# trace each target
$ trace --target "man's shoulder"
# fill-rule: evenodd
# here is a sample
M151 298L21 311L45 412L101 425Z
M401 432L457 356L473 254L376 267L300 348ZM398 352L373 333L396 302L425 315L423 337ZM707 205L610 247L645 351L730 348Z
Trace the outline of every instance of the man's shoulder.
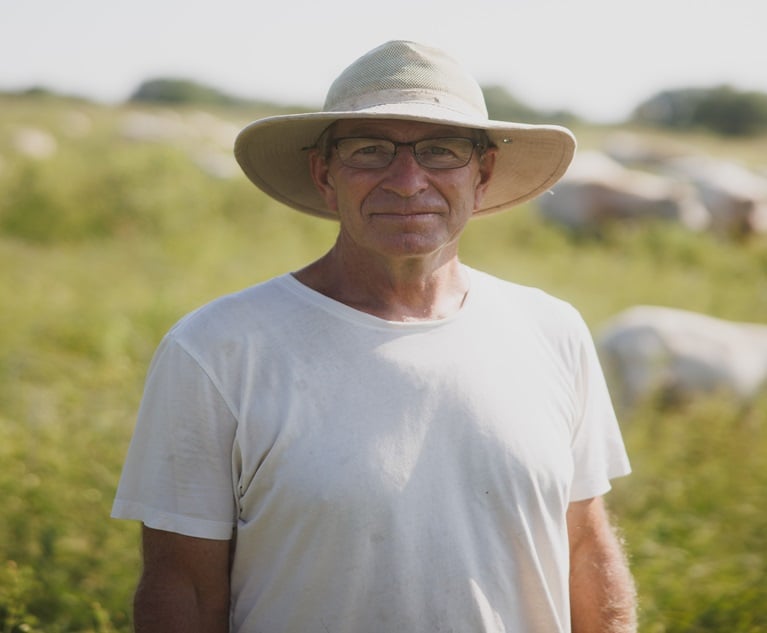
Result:
M481 319L498 323L501 328L511 328L532 334L536 333L542 336L542 340L546 340L557 345L577 346L590 337L590 331L579 310L566 300L537 287L529 286L505 280L483 272L474 272L474 279L472 283L476 283L478 292L477 302L480 306L478 313Z
M240 336L246 331L254 331L266 324L280 319L282 314L289 311L285 304L290 301L291 295L284 290L284 276L276 277L241 290L218 297L183 316L169 331L169 335L181 341L210 340Z
M569 302L546 291L541 288L522 284L504 279L482 271L472 270L472 286L476 287L479 294L491 298L498 303L507 303L517 311L521 310L559 315L571 314L577 311Z

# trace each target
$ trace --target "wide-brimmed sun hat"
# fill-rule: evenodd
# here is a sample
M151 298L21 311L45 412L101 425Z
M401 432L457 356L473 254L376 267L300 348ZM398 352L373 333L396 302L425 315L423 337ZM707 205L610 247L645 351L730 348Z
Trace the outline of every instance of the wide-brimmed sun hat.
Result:
M249 179L271 197L299 211L327 218L337 218L337 213L328 209L315 187L310 175L306 148L314 146L320 136L334 121L342 119L400 119L485 130L498 149L495 168L481 206L474 215L486 215L520 204L548 190L564 174L574 155L576 139L568 129L555 125L534 125L490 120L481 88L474 78L457 62L440 50L407 41L390 41L365 54L345 69L331 85L322 112L273 116L252 122L239 133L235 143L235 157Z

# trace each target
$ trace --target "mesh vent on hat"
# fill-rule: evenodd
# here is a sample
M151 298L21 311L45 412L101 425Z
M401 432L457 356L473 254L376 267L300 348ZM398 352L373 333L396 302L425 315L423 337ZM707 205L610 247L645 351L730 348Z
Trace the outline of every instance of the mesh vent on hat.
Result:
M458 100L461 108L466 114L488 116L481 88L470 74L454 60L438 50L403 41L393 41L377 47L351 64L331 85L325 101L324 111L347 111L375 105L381 95L391 96L390 91L398 91L403 102L432 102L449 101L453 108Z

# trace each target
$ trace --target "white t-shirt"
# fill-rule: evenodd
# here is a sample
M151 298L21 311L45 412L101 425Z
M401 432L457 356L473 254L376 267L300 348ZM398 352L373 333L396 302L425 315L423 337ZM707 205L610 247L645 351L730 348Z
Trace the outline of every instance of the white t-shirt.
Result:
M610 487L609 479L630 472L626 454L589 331L573 307L540 291L505 282L470 269L471 287L464 308L448 319L426 322L388 322L331 300L286 275L213 302L181 320L166 336L152 362L137 424L114 505L113 517L142 520L149 527L214 539L237 538L232 573L232 633L569 632L569 558L565 516L569 502L604 494Z

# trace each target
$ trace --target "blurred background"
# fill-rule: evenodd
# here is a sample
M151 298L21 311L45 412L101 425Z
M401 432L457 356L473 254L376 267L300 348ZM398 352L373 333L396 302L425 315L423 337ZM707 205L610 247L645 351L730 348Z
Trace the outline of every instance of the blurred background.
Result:
M642 632L767 631L767 436L767 52L762 33L767 7L761 0L643 2L479 0L468 3L393 0L379 6L336 1L268 6L231 0L208 3L139 0L119 5L92 0L0 2L0 398L0 630L6 632L127 632L139 565L138 526L107 518L151 356L163 333L185 313L216 297L301 266L324 252L335 238L335 224L288 210L250 186L233 161L231 146L239 128L259 116L319 109L329 83L354 59L387 39L412 39L446 49L469 68L483 86L491 118L566 125L575 131L580 147L570 172L552 192L511 211L472 222L464 238L461 257L468 264L516 282L537 286L576 305L592 328L619 414L635 473L617 483L607 499L625 538L639 590Z
M30 0L24 3L2 2L0 28L0 87L21 89L36 85L112 103L124 101L142 81L158 76L193 79L240 97L284 103L320 104L330 83L349 62L388 39L411 39L444 48L464 63L484 86L498 85L534 108L546 111L566 110L593 121L614 122L626 119L637 105L662 90L729 85L738 90L767 90L762 26L767 16L767 7L758 0L685 0L618 3L607 0L483 0L460 2L392 0L379 6L335 0L320 3L298 0L277 7L239 0L191 3L180 0L136 0L130 3L106 3L95 0Z

